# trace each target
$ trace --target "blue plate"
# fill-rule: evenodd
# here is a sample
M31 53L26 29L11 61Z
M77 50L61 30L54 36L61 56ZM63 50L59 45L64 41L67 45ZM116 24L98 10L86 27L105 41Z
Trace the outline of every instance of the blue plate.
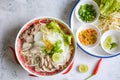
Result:
M77 45L81 50L87 54L97 58L109 58L116 57L114 56L120 55L120 53L117 53L113 55L110 55L104 51L101 47L102 46L95 47L97 48L93 49L89 50L91 49L86 49L82 48L77 42ZM71 29L74 33L74 35L76 31L74 31L73 25L75 21L76 23L77 24L81 25L78 23L81 23L76 20L76 16L75 16L74 12L76 5L81 1L79 0L78 0L73 7L70 14L69 25ZM76 27L75 25L74 27ZM100 54L97 54L98 53Z

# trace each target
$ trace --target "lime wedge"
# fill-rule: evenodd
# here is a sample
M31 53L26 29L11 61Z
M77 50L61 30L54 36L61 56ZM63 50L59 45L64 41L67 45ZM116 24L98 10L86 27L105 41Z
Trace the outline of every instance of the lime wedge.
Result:
M110 43L105 41L103 44L104 48L106 49L110 49L111 48L111 44Z
M103 45L106 49L110 49L111 47L112 40L112 36L108 36L104 42Z
M58 53L54 53L52 56L52 60L55 62L58 62L61 56L62 55Z
M105 42L110 43L112 43L112 36L108 36L105 41Z
M82 73L84 73L88 71L88 66L85 64L81 64L79 67L79 71Z

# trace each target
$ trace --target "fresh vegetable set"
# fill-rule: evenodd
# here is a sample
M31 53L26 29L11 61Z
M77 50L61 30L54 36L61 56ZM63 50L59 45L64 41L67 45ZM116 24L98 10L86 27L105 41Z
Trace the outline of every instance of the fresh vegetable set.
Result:
M100 64L102 60L102 58L109 58L114 57L120 54L120 49L119 51L120 45L120 35L117 34L120 34L120 1L118 0L80 0L76 5L73 10L70 19L70 24L71 28L76 36L77 44L78 47L84 52L90 55L95 57L100 58L100 59L94 70L92 75L85 80L89 80L90 77L97 74L98 70L99 70ZM85 64L81 64L78 68L78 70L82 73L84 73L88 71L89 66L88 66ZM87 24L87 28L86 26Z
M101 58L101 57L105 58L104 57L108 58L107 57L118 55L120 53L119 46L120 39L117 37L120 37L120 36L116 34L117 32L119 35L120 27L120 1L118 0L82 0L84 1L79 1L74 10L75 11L75 15L74 12L71 16L71 26L73 30L74 31L75 31L78 47L84 51L84 52L93 56ZM108 42L107 37L112 36L111 41L109 41ZM92 48L97 48L95 49L99 51L96 51ZM86 24L89 27L87 28L86 29ZM76 19L77 22L76 23L74 19ZM104 38L107 38L103 40L105 41L102 40ZM110 31L109 33L108 35L108 31ZM96 27L97 29L94 28ZM114 35L111 34L113 34L114 32ZM108 55L111 54L113 55ZM76 16L73 16L74 15ZM93 31L90 31L91 30ZM99 53L96 53L97 52Z

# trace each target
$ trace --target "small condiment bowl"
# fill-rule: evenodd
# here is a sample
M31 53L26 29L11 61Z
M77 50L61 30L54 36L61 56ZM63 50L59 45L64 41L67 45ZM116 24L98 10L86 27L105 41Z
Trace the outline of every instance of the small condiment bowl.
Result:
M97 3L92 0L82 0L84 1L80 1L77 5L75 9L75 13L77 20L83 23L93 23L97 21L99 17L100 13L99 7L98 7ZM85 22L80 18L79 13L78 13L81 5L85 5L83 4L87 4L91 5L89 4L93 5L94 8L96 12L96 18L91 22Z
M115 30L109 30L104 33L103 34L101 37L101 45L104 51L110 54L115 54L120 53L120 44L119 46L120 42L120 32ZM104 43L108 36L111 36L113 41L111 42L115 42L117 45L117 47L110 50L111 49L106 49L104 45Z
M84 24L80 26L76 33L76 36L77 44L83 48L92 48L98 45L100 40L100 36L101 34L98 28L95 26L91 24ZM84 30L86 30L87 29L94 29L97 33L97 39L95 43L93 44L87 45L83 45L79 39L78 37L80 32Z

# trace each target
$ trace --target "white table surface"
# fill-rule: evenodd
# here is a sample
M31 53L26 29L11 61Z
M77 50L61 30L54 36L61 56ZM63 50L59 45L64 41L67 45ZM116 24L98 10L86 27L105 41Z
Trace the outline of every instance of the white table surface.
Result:
M15 37L22 26L28 21L33 18L43 16L50 16L58 18L64 21L68 24L69 22L69 18L70 12L73 6L77 0L0 0L0 80L84 80L84 78L88 77L92 72L96 63L97 63L98 59L90 56L84 53L78 49L78 50L76 53L74 66L70 72L68 74L64 75L60 75L49 77L32 77L28 76L28 72L27 72L19 65L15 63L14 58L11 51L8 46L10 45L14 46ZM98 74L94 77L89 80L120 80L120 56L115 57L110 59L103 59L102 63L101 64ZM87 73L80 73L77 71L77 67L81 64L87 64L89 67L89 69Z

